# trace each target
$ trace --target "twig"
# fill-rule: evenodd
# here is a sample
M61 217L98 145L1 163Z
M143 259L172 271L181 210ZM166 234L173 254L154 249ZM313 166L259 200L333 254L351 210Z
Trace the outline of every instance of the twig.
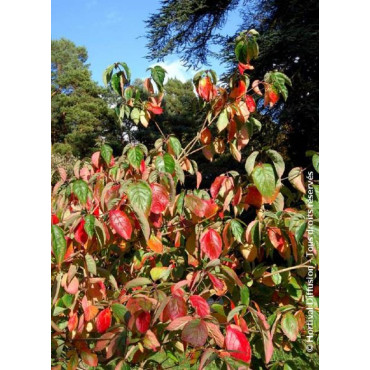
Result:
M153 121L160 132L164 139L166 139L166 137L158 124L154 119Z
M269 277L278 273L280 273L290 271L295 269L304 268L310 268L310 266L306 266L313 260L311 259L307 261L306 262L299 265L283 269L269 273L263 276L263 278Z

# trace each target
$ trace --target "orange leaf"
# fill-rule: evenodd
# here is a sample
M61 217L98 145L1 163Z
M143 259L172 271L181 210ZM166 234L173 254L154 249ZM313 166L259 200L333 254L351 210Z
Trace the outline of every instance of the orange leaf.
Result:
M156 253L163 253L163 245L161 241L154 235L152 234L150 237L150 238L147 243L147 245L150 249Z

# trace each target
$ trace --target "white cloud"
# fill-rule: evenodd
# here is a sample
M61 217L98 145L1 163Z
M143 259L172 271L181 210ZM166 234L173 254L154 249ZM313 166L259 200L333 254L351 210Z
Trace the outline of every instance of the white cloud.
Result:
M183 64L180 60L176 60L172 62L161 62L153 64L149 67L153 67L155 65L159 65L164 68L167 72L165 80L166 83L168 79L169 78L176 78L181 81L184 82L192 78L195 73L192 69L187 70L187 68L183 66Z

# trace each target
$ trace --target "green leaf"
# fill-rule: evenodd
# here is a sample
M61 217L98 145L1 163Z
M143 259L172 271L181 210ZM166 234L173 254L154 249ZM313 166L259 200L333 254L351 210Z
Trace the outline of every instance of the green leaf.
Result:
M140 167L141 162L144 158L144 154L142 150L138 146L134 146L128 151L127 156L128 159L131 166L138 170Z
M90 214L87 214L84 218L85 222L84 227L84 229L90 238L92 238L94 234L95 219L94 215Z
M165 77L166 72L167 71L160 66L158 65L151 68L150 67L151 72L151 76L157 86L159 91L162 91L163 89L163 85Z
M302 222L302 224L296 229L295 234L295 238L297 242L300 242L306 230L307 224L307 222Z
M232 232L236 240L241 243L242 241L242 236L244 231L243 228L239 222L239 221L235 220L232 220L230 224Z
M273 281L276 285L279 285L281 283L282 279L281 275L278 273L276 272L279 271L278 267L276 266L274 266L271 268L271 272L275 274L270 275L272 276L271 277Z
M261 194L266 197L270 197L274 194L276 187L276 176L273 168L271 164L258 164L254 169L252 173L252 178L254 183Z
M226 108L222 110L219 116L216 124L219 132L223 131L227 126L229 122L228 116Z
M121 322L124 322L125 320L124 318L126 314L128 311L124 305L117 303L113 303L111 307L114 314Z
M106 235L105 233L103 224L97 219L95 219L95 232L99 243L101 247L105 245L106 241Z
M240 40L240 41L236 43L235 50L235 54L238 61L239 62L243 64L247 64L247 44L245 40Z
M247 61L248 63L253 59L257 57L259 53L259 48L257 43L255 37L249 37L247 41Z
M120 80L122 73L123 72L120 72L113 74L110 81L111 85L111 86L116 93L121 96L122 96L122 92Z
M168 141L168 145L176 156L180 156L178 155L180 154L182 149L180 141L175 137L173 136L171 136Z
M100 151L101 153L101 155L107 165L109 165L110 162L112 157L113 151L113 150L109 145L105 144L103 144Z
M69 308L72 304L74 299L74 295L72 294L64 294L62 298L63 305L67 308Z
M316 173L319 173L319 155L315 153L312 157L312 161L314 169L318 172Z
M133 108L131 112L130 117L136 125L140 122L140 111L137 107Z
M74 180L72 188L73 192L77 197L81 203L82 205L86 204L88 194L89 190L88 186L86 182L80 179L75 181Z
M51 229L52 243L52 247L56 260L59 266L63 261L67 247L66 239L65 239L63 230L58 226L56 225L52 225Z
M155 267L150 270L150 274L151 278L155 281L160 279L164 279L165 280L169 275L171 271L172 270L168 267Z
M281 326L282 330L287 337L292 341L294 341L297 339L298 331L298 324L297 320L292 313L289 312L284 315L281 321Z
M285 169L285 165L284 161L282 157L277 151L273 150L267 150L267 152L266 152L272 161L273 163L279 178L281 178L283 174Z
M97 273L97 270L95 261L93 257L89 254L86 254L85 259L88 271L94 275L98 274Z
M240 287L240 291L241 303L246 306L249 306L250 296L249 288L245 285L244 285Z
M227 318L228 323L231 319L232 320L235 315L239 314L239 312L243 310L244 308L245 310L245 306L243 305L239 306L238 306L233 309L228 313Z
M117 64L122 66L125 72L126 80L127 78L128 82L130 81L131 77L131 72L129 67L128 66L125 62L118 62Z
M288 293L294 300L299 301L302 296L302 290L296 279L292 276L286 288L286 289Z
M132 208L140 225L141 229L141 230L143 233L145 240L148 241L150 236L150 227L147 216L145 216L144 212L139 208L133 205Z
M144 215L147 215L149 213L152 200L152 194L151 190L149 186L146 182L142 181L138 181L138 182L130 184L127 189L127 195L131 205L132 205L139 210L143 212Z
M171 174L174 172L175 168L175 161L171 155L167 153L166 153L162 156L157 156L155 163L157 170L163 172L167 172Z
M126 88L124 92L124 96L126 100L127 101L131 99L133 95L133 88L130 86Z
M103 82L106 87L110 81L112 77L112 73L114 66L114 64L112 64L104 70L103 75Z
M245 168L248 175L249 177L253 171L255 165L255 161L257 156L259 153L258 151L253 151L248 157L245 164Z
M139 277L132 280L127 283L126 282L125 289L127 289L127 290L134 287L145 285L151 285L152 283L153 282L149 279L144 277Z
M251 230L252 243L257 247L260 247L261 237L260 223L257 221L253 226Z

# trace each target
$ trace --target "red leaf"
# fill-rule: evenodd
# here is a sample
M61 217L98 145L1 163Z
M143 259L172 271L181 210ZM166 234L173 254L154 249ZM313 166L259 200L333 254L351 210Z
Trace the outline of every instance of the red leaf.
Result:
M99 168L100 155L100 151L97 151L92 154L91 160L94 167Z
M150 213L150 214L149 218L152 224L155 228L160 228L162 226L163 222L163 216L162 214L158 214Z
M213 199L215 199L217 196L219 192L222 185L227 178L226 176L218 176L214 181L211 186L210 191L211 194Z
M204 317L210 314L210 309L208 304L206 300L200 296L198 295L192 295L194 296L190 296L190 302L191 304L195 309L197 313L200 317Z
M186 316L187 312L187 309L185 300L181 297L177 296L172 296L174 297L171 297L162 314L161 320L162 322L166 322L170 320L173 320L180 317Z
M169 195L166 189L163 185L156 183L151 183L150 186L152 191L152 195L151 212L157 214L162 213L166 208L169 202Z
M142 160L140 164L140 172L143 173L144 173L146 169L146 165L144 160Z
M203 200L203 201L205 204L206 205L204 211L204 217L209 218L216 214L218 210L218 206L213 199L209 199L207 200Z
M222 249L222 242L221 237L218 232L213 229L208 229L210 230L205 231L202 236L200 240L200 243L201 249L211 260L216 259L220 256Z
M132 226L130 221L128 217L123 211L117 210L113 210L109 212L109 217L110 223L113 228L120 236L126 240L128 240L131 238L132 230Z
M208 275L213 285L217 295L222 295L226 293L227 287L224 281L221 280L217 278L217 277L210 273L208 273Z
M70 332L76 329L77 327L78 322L78 318L77 313L75 313L69 318L68 323L68 329Z
M245 99L249 112L253 113L256 109L256 104L254 100L250 95L246 95L246 98Z
M154 351L156 351L157 348L160 347L160 344L155 334L150 330L148 330L145 335L144 339L143 340L144 347L145 347Z
M139 310L150 311L152 307L152 302L148 297L144 296L140 296L140 297L130 297L126 305L127 310L129 310L131 314L133 314Z
M146 311L142 311L138 316L136 319L136 326L137 330L141 333L145 333L149 328L151 319L151 317L150 313Z
M232 205L235 206L236 206L240 203L242 196L242 190L241 186L239 186L236 191L232 201Z
M70 294L76 294L78 290L79 286L79 279L78 281L77 277L74 277L71 282L67 285L67 283L64 287L65 291Z
M148 102L146 106L148 110L155 114L159 114L158 115L163 113L163 108L159 106L152 103Z
M62 181L65 182L67 178L67 174L64 168L60 167L58 167L58 171L60 175Z
M241 332L240 328L235 325L228 325L226 329L226 337L225 339L226 349L232 351L239 351L237 352L231 352L230 355L235 358L249 363L251 359L251 348L248 340L246 336Z
M182 287L187 285L190 283L186 280L182 280L171 286L171 292L173 296L183 297L184 296L184 292L182 288L181 290Z
M250 186L249 188L248 186L248 191L244 201L248 204L253 206L257 208L260 208L263 202L262 196L258 190L255 186Z
M166 329L170 331L174 331L182 329L186 323L187 323L194 318L191 316L182 316L184 317L179 317L173 320L166 328Z
M242 96L246 91L246 85L244 81L242 80L240 80L235 83L235 86L231 91L229 95L230 98L235 99L236 99Z
M181 339L194 347L199 347L204 345L207 339L208 335L208 331L207 326L203 320L199 319L196 319L189 321L185 326L181 334Z
M248 64L244 64L239 62L238 67L238 71L239 69L240 74L243 74L245 70L252 70L255 68L252 65Z
M200 184L202 180L202 175L198 170L196 173L197 184L196 182L196 188L199 189Z
M207 203L202 199L194 195L189 194L185 196L185 206L193 213L197 216L200 217L204 217L206 208L207 208Z
M267 230L268 236L271 243L279 252L282 252L284 248L284 242L285 242L284 238L280 229L275 227L268 227Z
M218 325L215 324L210 322L206 322L206 323L208 330L209 335L214 339L217 345L221 348L223 348L225 339L220 330Z
M59 223L59 218L54 214L52 214L51 219L51 223L54 225Z
M84 363L89 366L96 367L98 364L98 359L97 355L88 350L85 350L81 351L81 358Z
M111 312L109 308L107 308L102 311L99 314L96 319L96 323L97 331L100 333L104 333L111 325L111 321L112 317L111 316Z
M213 98L214 94L214 87L211 81L210 77L206 76L207 77L204 77L200 80L197 88L197 92L200 97L204 100L206 101L210 101Z
M83 218L75 230L74 235L74 239L79 243L83 245L87 242L88 238L88 236L85 230L84 229L85 220Z
M264 106L270 105L269 106L271 107L278 101L279 97L279 96L276 90L272 85L268 84L266 84L265 89Z

